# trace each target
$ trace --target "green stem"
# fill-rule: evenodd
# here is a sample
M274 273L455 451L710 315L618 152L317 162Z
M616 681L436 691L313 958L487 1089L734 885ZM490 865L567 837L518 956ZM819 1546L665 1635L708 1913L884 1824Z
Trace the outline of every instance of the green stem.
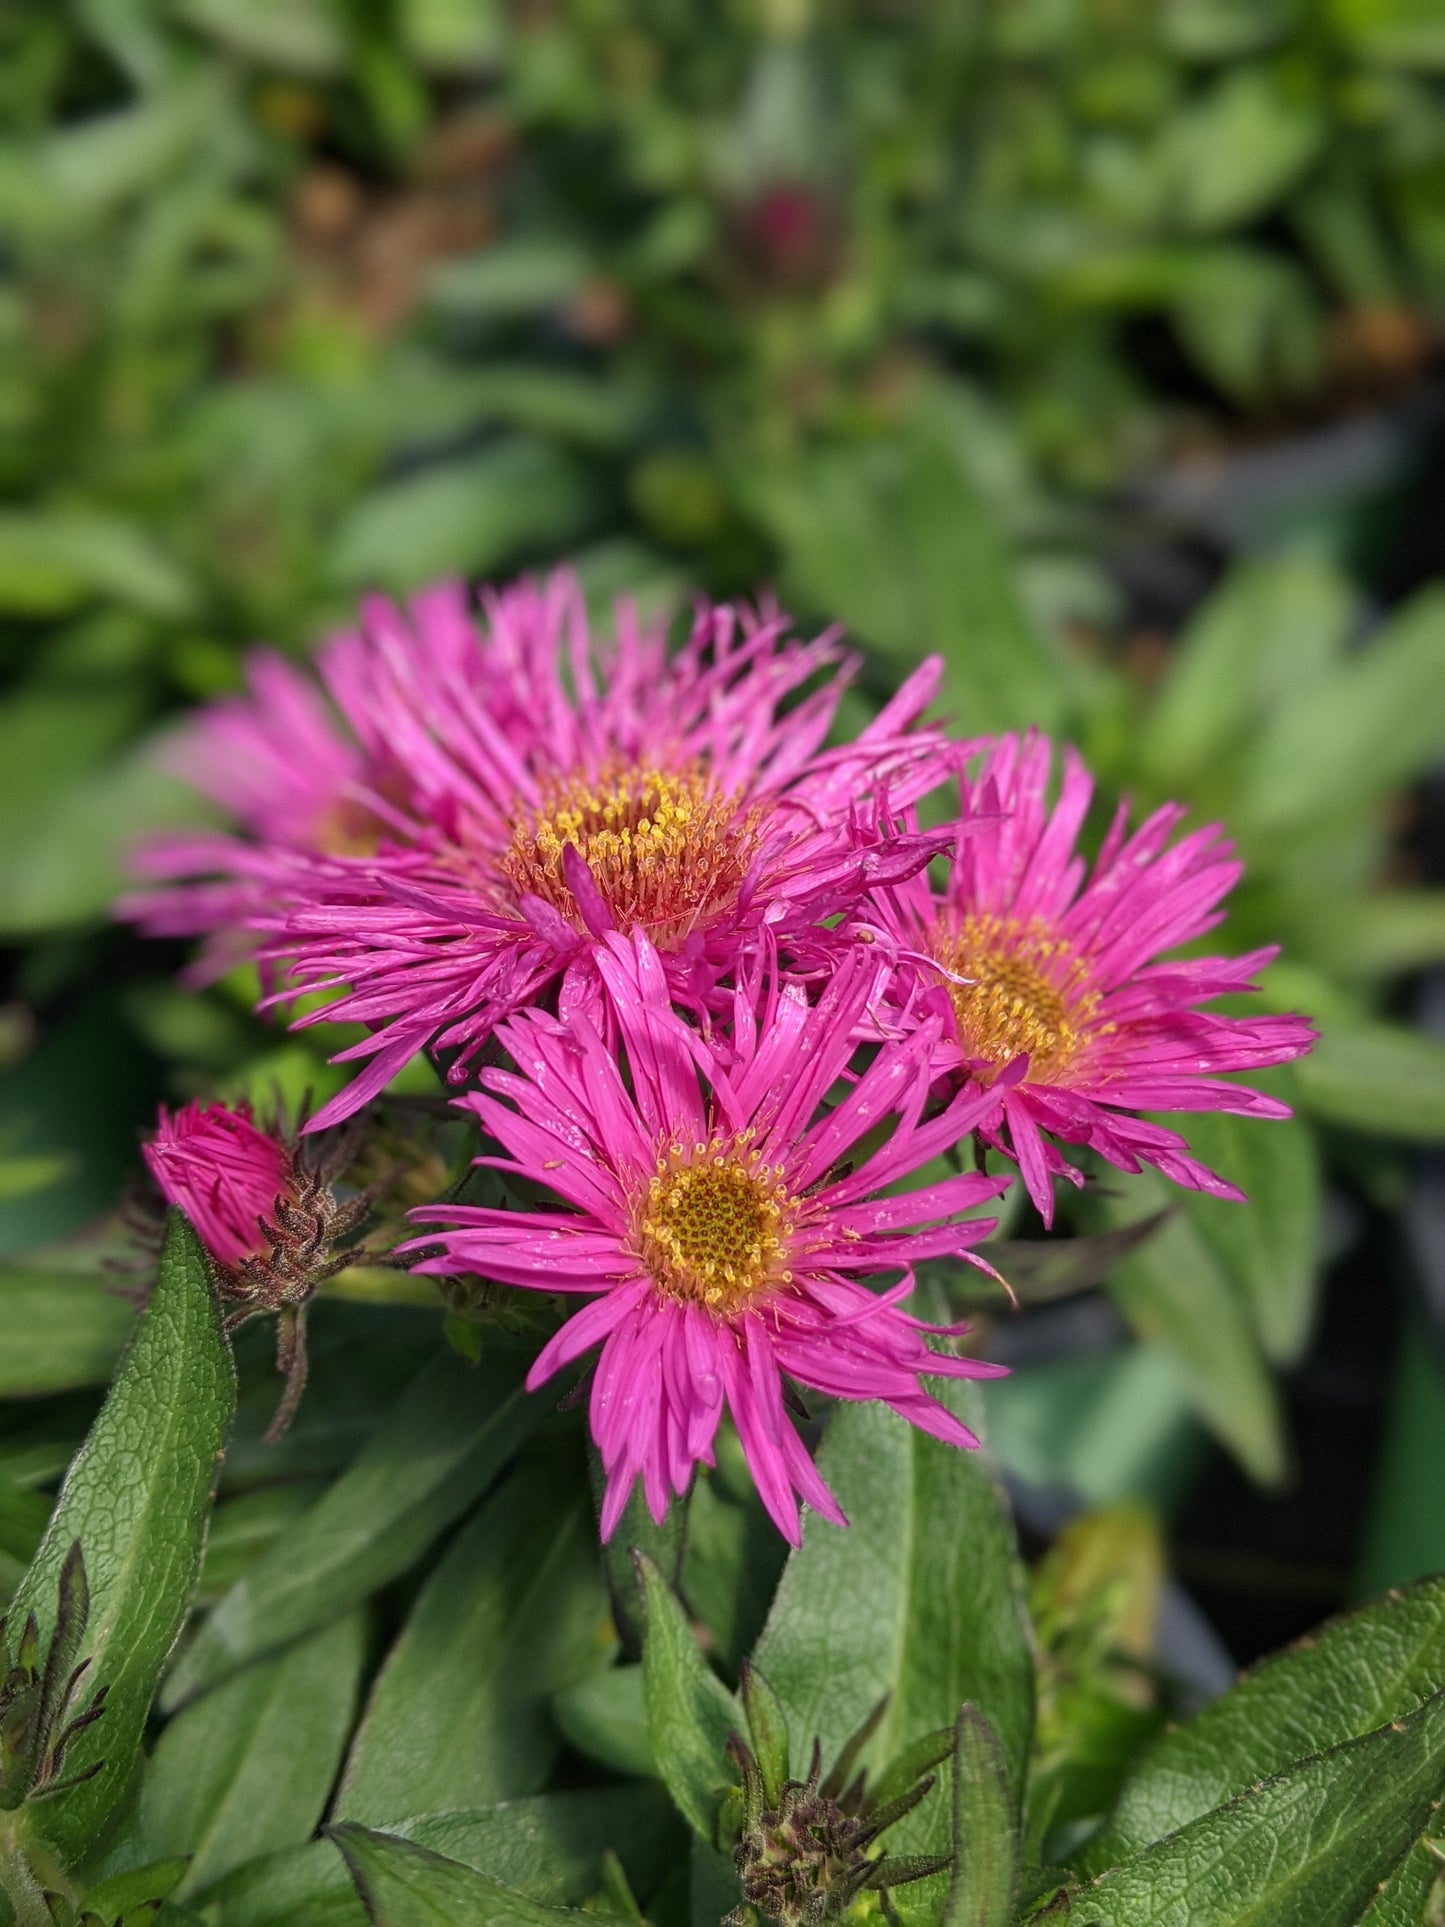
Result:
M24 1851L17 1845L7 1844L0 1852L0 1890L10 1903L15 1927L54 1927L53 1918L28 1864Z
M22 1832L24 1808L17 1808L8 1813L0 1813L0 1893L9 1901L13 1917L13 1927L54 1927L54 1918L44 1896L45 1889L63 1894L67 1899L74 1900L75 1891L63 1870L41 1843L23 1843Z

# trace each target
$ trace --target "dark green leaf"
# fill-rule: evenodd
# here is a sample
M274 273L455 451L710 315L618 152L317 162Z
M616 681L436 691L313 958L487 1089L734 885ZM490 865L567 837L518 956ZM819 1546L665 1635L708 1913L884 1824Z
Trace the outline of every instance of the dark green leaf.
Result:
M1445 747L1445 593L1434 587L1415 597L1364 650L1353 656L1334 674L1303 684L1251 752L1251 774L1240 798L1240 818L1272 831L1312 826L1320 818L1338 820L1419 774Z
M930 649L945 657L945 697L964 731L1053 723L1061 712L1063 681L1021 602L1012 562L990 507L958 455L957 436L941 432L936 418L899 443L837 448L815 457L796 476L770 477L764 504L784 543L787 579L802 602L843 619L860 639L910 667Z
M987 1460L919 1433L880 1404L844 1404L834 1412L819 1455L819 1468L851 1521L846 1533L809 1514L801 1547L790 1559L755 1656L788 1713L793 1760L806 1759L817 1736L829 1763L885 1692L890 1702L872 1750L874 1761L886 1761L910 1742L952 1722L965 1698L976 1702L998 1734L1015 1806L1020 1796L1032 1720L1033 1661L1015 1577L1012 1534ZM893 1853L951 1851L948 1789L942 1784L887 1837ZM936 1914L945 1884L939 1880L899 1889L894 1902L905 1919ZM939 1382L936 1394L977 1430L979 1400L954 1382Z
M192 1861L179 1897L189 1897L252 1858L309 1840L325 1809L353 1716L364 1647L363 1620L354 1615L328 1626L275 1658L248 1666L176 1716L165 1729L142 1782L137 1813L123 1845L127 1861L189 1854Z
M678 1809L705 1843L715 1843L720 1792L732 1782L724 1751L730 1734L744 1732L745 1724L739 1704L706 1665L693 1631L674 1593L644 1554L637 1557L644 1598L645 1630L643 1677L649 1742L660 1773Z
M1388 975L1421 968L1445 959L1445 887L1420 887L1358 894L1318 895L1310 902L1301 926L1312 959L1335 974L1365 977Z
M106 1382L135 1319L134 1307L90 1277L0 1268L0 1322L6 1334L0 1361L0 1397L29 1396Z
M1106 1827L1078 1856L1080 1866L1091 1872L1110 1866L1235 1797L1256 1781L1300 1759L1357 1738L1409 1712L1445 1685L1445 1579L1425 1580L1331 1624L1263 1664L1224 1697L1155 1743L1126 1784Z
M1429 1831L1384 1883L1359 1919L1359 1927L1440 1927L1445 1915L1445 1840L1436 1815Z
M1127 1256L1110 1279L1110 1292L1137 1335L1164 1350L1178 1367L1200 1418L1232 1449L1253 1477L1270 1484L1282 1479L1285 1460L1278 1395L1264 1361L1245 1296L1189 1216L1177 1214L1146 1243ZM1126 1224L1155 1214L1170 1201L1167 1185L1150 1172L1130 1176L1112 1174L1103 1208L1111 1224Z
M591 1675L553 1696L552 1712L563 1735L583 1754L625 1774L654 1775L659 1771L648 1736L642 1666L629 1664Z
M1445 1772L1445 1695L1438 1695L1401 1720L1296 1764L1195 1821L1102 1876L1072 1899L1070 1927L1182 1927L1205 1920L1275 1927L1352 1927L1378 1887L1407 1855L1436 1806Z
M482 1871L536 1900L561 1905L580 1903L596 1891L605 1853L615 1848L633 1885L647 1893L684 1847L676 1814L660 1786L631 1786L543 1794L476 1811L427 1815L389 1822L386 1831ZM208 1891L207 1906L216 1910L223 1927L289 1927L300 1920L313 1927L354 1927L365 1915L340 1856L327 1840L251 1862Z
M1099 1505L1135 1495L1168 1507L1182 1495L1196 1471L1205 1442L1191 1409L1181 1371L1161 1349L1136 1343L1100 1352L1067 1356L1025 1367L989 1387L990 1438L997 1458L1008 1472L1040 1487L1070 1489L1080 1498Z
M1319 1154L1313 1133L1297 1119L1264 1122L1211 1111L1189 1119L1190 1149L1214 1170L1247 1193L1244 1206L1189 1190L1183 1200L1195 1227L1225 1267L1251 1309L1262 1348L1272 1362L1287 1365L1297 1360L1308 1338L1315 1301L1321 1246L1322 1183ZM1285 1095L1277 1080L1266 1084L1275 1095Z
M66 796L107 760L139 718L135 697L113 690L82 691L39 687L14 693L0 707L0 853L4 858L6 897L13 891L12 872L28 873L30 841L41 833ZM0 921L9 921L3 915L4 897L0 897Z
M1293 700L1312 677L1325 673L1344 648L1356 615L1356 599L1347 578L1313 557L1287 556L1249 562L1236 569L1193 618L1171 653L1167 675L1143 732L1140 755L1155 781L1171 786L1195 783L1217 760L1234 757L1243 738L1280 704Z
M740 1898L740 1884L729 1857L698 1837L691 1840L690 1876L688 1886L692 1927L717 1927L724 1915L737 1905Z
M187 1859L178 1857L119 1873L101 1881L87 1891L81 1904L82 1909L98 1914L108 1927L132 1909L170 1897L178 1887L187 1870Z
M1317 1118L1400 1140L1435 1142L1445 1138L1445 1042L1388 1023L1361 1024L1349 1027L1328 1024L1313 1050L1295 1068L1301 1105Z
M251 1658L271 1651L342 1615L402 1570L480 1495L547 1408L523 1392L521 1358L497 1343L473 1369L448 1352L439 1355L413 1382L349 1468L311 1509L280 1535L216 1608L174 1670L164 1696L168 1708L211 1686Z
M760 1633L788 1550L753 1490L736 1499L715 1476L705 1473L696 1480L688 1505L687 1540L680 1589L689 1606L713 1635L715 1650L726 1671L733 1675Z
M151 744L143 746L87 774L54 799L19 851L5 851L5 881L0 903L0 923L9 936L27 935L97 921L126 882L125 862L136 843L151 833L194 825L200 812L194 795L176 778L157 765Z
M533 1901L488 1876L401 1839L346 1823L329 1829L329 1836L341 1850L375 1927L548 1927L548 1922L591 1921L594 1917Z
M50 1498L0 1471L0 1555L18 1562L21 1572L29 1564L39 1544L53 1508Z
M963 733L990 728L1048 727L1059 719L1064 685L1058 665L1053 661L1021 597L1015 561L986 496L968 472L954 439L925 424L909 452L900 504L903 525L911 538L914 581L921 603L921 627L910 643L914 657L931 648L943 653L946 669L945 689Z
M221 1498L212 1517L197 1594L198 1603L213 1604L298 1516L314 1504L323 1488L321 1481L300 1480Z
M368 1305L325 1296L313 1304L308 1323L309 1374L305 1397L289 1431L279 1443L267 1444L264 1436L275 1410L274 1333L258 1321L241 1330L236 1346L242 1381L235 1436L228 1451L224 1490L240 1492L273 1486L277 1481L324 1480L350 1469L368 1438L391 1419L399 1386L404 1387L438 1356L436 1311Z
M1017 1853L1016 1803L996 1735L975 1705L967 1702L959 1712L953 1756L953 1849L955 1861L939 1927L1008 1927L1012 1919Z
M655 1783L543 1794L477 1811L429 1815L397 1823L389 1829L423 1846L486 1872L534 1899L562 1905L581 1902L597 1889L606 1855L615 1852L632 1887L645 1894L684 1850L685 1836L669 1799Z
M605 1662L610 1650L607 1603L597 1566L595 1530L584 1496L557 1465L548 1460L506 1481L459 1536L421 1594L373 1689L366 1715L352 1749L335 1810L340 1817L366 1824L386 1824L403 1813L477 1807L540 1789L561 1742L546 1705L552 1691Z
M1367 1593L1407 1581L1418 1575L1445 1570L1445 1519L1433 1480L1421 1477L1421 1468L1445 1462L1445 1384L1434 1339L1418 1311L1407 1320L1392 1376L1388 1422L1359 1560L1358 1586Z
M173 1212L154 1293L108 1398L69 1472L44 1539L15 1597L14 1612L35 1612L44 1628L53 1623L59 1569L74 1541L82 1545L90 1591L90 1610L82 1651L91 1663L84 1682L86 1695L107 1688L104 1716L78 1736L66 1758L67 1776L104 1760L103 1771L45 1802L34 1822L58 1851L72 1856L88 1845L125 1787L161 1669L178 1633L196 1579L215 1478L235 1400L235 1373L214 1302L206 1260L191 1229Z
M69 1153L68 1175L39 1193L0 1204L0 1253L17 1254L79 1234L103 1213L112 1210L125 1182L135 1171L136 1128L154 1122L154 1064L126 1023L113 995L101 989L85 996L78 1008L48 1029L35 1049L0 1078L0 1136L8 1148ZM0 851L0 880L6 868Z
M1252 52L1285 36L1295 17L1289 0L1170 0L1159 16L1159 32L1169 50L1190 59L1213 60Z
M440 428L447 433L496 421L592 449L608 449L625 442L636 425L637 397L618 384L562 368L492 362L438 379L416 399L427 412L445 416Z

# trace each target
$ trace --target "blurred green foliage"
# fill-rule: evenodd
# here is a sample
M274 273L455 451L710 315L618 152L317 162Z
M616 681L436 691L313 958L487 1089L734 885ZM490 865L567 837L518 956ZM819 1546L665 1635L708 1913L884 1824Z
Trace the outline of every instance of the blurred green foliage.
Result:
M1179 797L1227 822L1249 867L1223 940L1286 945L1264 995L1322 1023L1320 1049L1277 1083L1306 1121L1267 1129L1205 1121L1200 1148L1259 1200L1247 1209L1194 1200L1117 1269L1110 1288L1148 1359L1136 1353L1055 1364L1041 1401L1023 1375L1000 1393L1000 1434L1033 1477L1113 1500L1179 1457L1181 1415L1192 1411L1266 1481L1289 1463L1270 1369L1299 1359L1314 1315L1325 1159L1388 1203L1405 1182L1399 1145L1445 1136L1445 1049L1399 1022L1401 977L1445 959L1445 889L1417 887L1397 859L1399 800L1445 749L1445 601L1429 588L1383 618L1356 569L1368 522L1409 458L1341 500L1260 514L1254 553L1163 647L1118 592L1117 550L1174 526L1135 494L1141 477L1207 475L1261 440L1394 407L1430 367L1445 310L1445 27L1421 0L790 0L12 0L0 14L0 937L13 947L12 1001L0 1008L0 1249L17 1253L72 1237L114 1201L157 1092L327 1089L321 1032L288 1042L252 1017L245 973L199 998L170 987L171 964L103 927L127 841L196 807L155 769L149 732L182 704L236 686L241 649L259 637L302 651L374 586L402 593L446 571L492 576L575 553L588 591L665 601L774 583L806 622L841 619L868 649L867 702L930 648L946 659L946 705L965 731L1039 724L1079 741L1110 799ZM71 1397L110 1369L118 1320L72 1329L99 1246L0 1276L23 1338L7 1390ZM311 1397L314 1450L290 1474L329 1475L360 1436L322 1361ZM1127 1225L1159 1204L1149 1180L1121 1183L1095 1216ZM698 1570L744 1530L722 1500ZM78 1440L81 1420L60 1402L53 1436Z

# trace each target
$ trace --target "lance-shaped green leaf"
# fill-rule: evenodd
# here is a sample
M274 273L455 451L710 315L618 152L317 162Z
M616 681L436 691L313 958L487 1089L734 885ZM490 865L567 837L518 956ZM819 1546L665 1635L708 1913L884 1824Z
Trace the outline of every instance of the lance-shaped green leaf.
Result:
M1139 1337L1162 1348L1179 1368L1196 1411L1258 1481L1275 1484L1284 1476L1284 1447L1278 1395L1266 1365L1244 1293L1189 1216L1181 1213L1166 1221L1151 1239L1124 1258L1110 1281L1111 1294ZM1111 1222L1122 1225L1157 1212L1168 1201L1166 1185L1151 1172L1111 1178L1109 1190L1117 1195L1104 1207Z
M50 1498L0 1471L0 1560L15 1562L15 1582L37 1550L53 1508ZM13 1589L13 1581L6 1593L6 1598Z
M940 1927L1008 1927L1012 1917L1017 1865L1018 1837L1014 1803L998 1738L977 1707L967 1702L960 1710L955 1731L953 1759L953 1840L954 1866L940 1920Z
M1353 1025L1328 1024L1310 1055L1301 1060L1296 1070L1301 1106L1326 1121L1396 1139L1435 1142L1445 1135L1445 1043L1393 1023L1361 1023Z
M782 1786L790 1776L790 1749L785 1714L776 1694L758 1669L744 1661L740 1689L747 1725L747 1732L761 1777L764 1804L772 1809L777 1807ZM845 1784L848 1777L846 1767L839 1780Z
M1188 1121L1191 1152L1247 1194L1245 1206L1192 1191L1185 1194L1185 1210L1245 1298L1266 1356L1277 1365L1295 1363L1309 1335L1320 1257L1322 1192L1319 1153L1313 1131L1296 1118L1264 1123L1219 1112L1206 1112ZM1265 1074L1254 1080L1278 1096L1293 1100L1292 1082Z
M198 1603L215 1604L278 1536L318 1499L325 1486L325 1480L289 1479L285 1483L242 1492L231 1498L222 1496L212 1516L198 1590Z
M1074 1863L1087 1874L1103 1870L1237 1796L1256 1781L1310 1755L1355 1739L1412 1711L1445 1684L1445 1577L1422 1581L1335 1622L1264 1663L1222 1698L1155 1742L1125 1786L1102 1832L1084 1846Z
M156 1909L176 1891L187 1870L186 1859L178 1857L132 1869L106 1878L88 1890L80 1904L81 1916L92 1915L110 1927L112 1922L121 1922L123 1927L129 1927L129 1917L148 1924L151 1914L146 1909Z
M186 1899L252 1858L308 1841L322 1816L353 1718L364 1648L364 1625L354 1614L286 1650L280 1657L250 1665L178 1714L164 1730L142 1781L136 1816L122 1846L127 1864L188 1854L191 1863L177 1897Z
M1445 1918L1445 1830L1438 1815L1432 1816L1432 1830L1413 1849L1381 1886L1365 1911L1359 1917L1358 1927L1438 1927Z
M319 1501L281 1534L222 1600L172 1673L163 1699L172 1708L256 1656L271 1652L350 1610L378 1586L405 1570L436 1536L474 1502L547 1409L544 1401L528 1399L521 1386L522 1358L499 1342L471 1369L449 1351L437 1356L415 1379L351 1465Z
M757 505L783 542L788 582L802 599L843 619L857 636L911 668L923 649L938 650L947 666L946 697L981 728L1051 726L1063 707L1065 680L1020 596L1017 574L991 504L964 463L970 432L947 390L932 390L908 435L869 447L837 446L812 456L801 470L768 474Z
M821 1740L824 1762L834 1758L884 1694L890 1697L870 1755L880 1765L926 1734L952 1725L963 1700L975 1701L997 1734L1016 1810L1032 1725L1033 1661L1015 1574L1012 1534L987 1459L921 1434L878 1403L839 1406L819 1452L819 1467L851 1521L845 1532L810 1514L801 1548L791 1556L755 1657L787 1712L794 1761L807 1758L815 1736ZM950 1853L953 1829L945 1774L927 1798L888 1838L891 1853ZM893 1902L904 1918L936 1918L947 1882L941 1878L898 1890ZM936 1387L938 1396L977 1430L978 1402L969 1389L949 1381Z
M404 1813L470 1808L539 1790L562 1742L547 1708L553 1690L606 1662L612 1648L606 1596L598 1570L594 1525L582 1495L549 1459L504 1483L459 1536L421 1593L375 1684L362 1726L351 1751L335 1811L341 1818L379 1826Z
M1326 674L1345 648L1357 615L1357 600L1347 575L1309 556L1283 556L1248 562L1235 569L1190 621L1171 652L1167 672L1141 734L1138 753L1152 777L1167 788L1182 784L1190 794L1257 726L1260 717L1290 703L1309 678Z
M1351 815L1370 799L1411 780L1438 756L1445 725L1445 593L1432 585L1398 611L1367 648L1350 655L1333 675L1315 677L1280 709L1253 747L1238 810L1256 827L1279 832Z
M766 1512L749 1478L743 1495L716 1473L698 1476L688 1501L686 1547L678 1590L713 1637L713 1650L726 1671L735 1674L761 1632L789 1549Z
M623 1774L646 1776L658 1773L648 1736L642 1665L626 1664L589 1675L554 1696L551 1709L560 1729L577 1751Z
M691 1927L716 1927L737 1904L740 1897L740 1885L730 1857L700 1838L694 1837L691 1843L688 1890Z
M344 1856L374 1927L489 1927L546 1927L569 1920L581 1927L597 1917L531 1900L483 1873L401 1839L346 1823L327 1830Z
M720 1793L732 1782L724 1751L730 1734L745 1730L740 1705L707 1666L681 1604L651 1562L641 1553L636 1561L643 1591L645 1626L643 1677L649 1739L659 1771L680 1812L704 1841L715 1843Z
M180 1628L198 1574L215 1479L235 1400L235 1377L200 1245L187 1224L173 1212L151 1302L106 1402L68 1473L48 1529L11 1607L17 1625L33 1610L44 1633L54 1622L59 1574L73 1543L81 1543L89 1588L89 1613L79 1657L87 1660L86 1693L106 1692L104 1715L76 1738L66 1761L67 1778L104 1762L102 1769L37 1807L32 1824L62 1855L75 1856L90 1843L125 1787L159 1675Z
M543 1794L499 1803L488 1808L418 1816L388 1822L385 1832L482 1871L534 1900L556 1905L580 1904L598 1889L607 1852L614 1849L635 1889L648 1893L686 1849L681 1822L660 1786L633 1785ZM288 1927L303 1920L307 1927L359 1927L366 1915L337 1849L325 1839L248 1863L207 1891L205 1904L226 1927Z
M1352 1927L1378 1887L1408 1854L1438 1804L1445 1777L1445 1695L1437 1695L1407 1717L1288 1768L1108 1872L1072 1898L1069 1927L1190 1927L1203 1920L1272 1927Z

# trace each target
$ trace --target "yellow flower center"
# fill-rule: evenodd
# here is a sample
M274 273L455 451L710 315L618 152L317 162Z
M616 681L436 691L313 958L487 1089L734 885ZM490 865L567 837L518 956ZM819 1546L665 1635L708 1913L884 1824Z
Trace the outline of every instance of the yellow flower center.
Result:
M663 1292L724 1314L740 1310L766 1287L792 1282L784 1260L796 1202L782 1187L782 1166L766 1166L741 1140L725 1144L715 1141L689 1147L674 1145L664 1152L640 1202L637 1224L637 1251Z
M967 1058L1000 1068L1022 1054L1030 1058L1029 1077L1034 1082L1059 1082L1086 1043L1104 1029L1097 1021L1100 998L1090 986L1087 969L1069 944L1040 923L976 913L953 930L941 931L933 951L938 962L962 981L949 984L961 1047Z
M515 891L539 896L575 921L579 913L563 873L563 851L570 844L582 854L621 932L640 927L665 946L678 942L736 901L755 843L755 818L740 814L734 799L718 791L696 767L679 772L633 769L561 782L544 797L541 809L517 827L502 865Z

